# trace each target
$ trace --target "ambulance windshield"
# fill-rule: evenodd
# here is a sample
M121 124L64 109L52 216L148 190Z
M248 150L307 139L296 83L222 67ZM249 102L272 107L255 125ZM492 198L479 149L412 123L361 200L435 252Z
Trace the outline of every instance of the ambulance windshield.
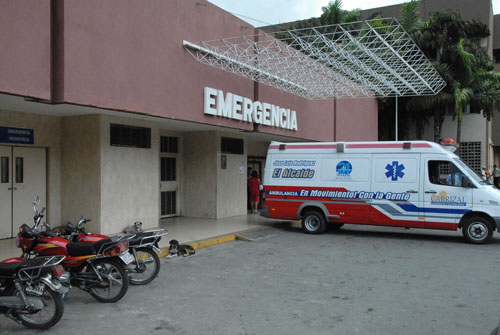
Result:
M458 158L453 158L458 165L465 171L472 180L474 180L479 183L484 184L491 184L489 181L482 179L480 175L468 166L468 165Z

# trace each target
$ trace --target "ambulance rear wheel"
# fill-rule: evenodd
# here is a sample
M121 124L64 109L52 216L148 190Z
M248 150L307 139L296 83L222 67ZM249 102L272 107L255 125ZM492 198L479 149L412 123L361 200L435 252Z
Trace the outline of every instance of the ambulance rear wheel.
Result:
M491 239L493 232L489 221L479 216L473 216L475 217L468 218L462 227L462 232L465 239L469 242L475 244L485 244Z
M324 217L321 212L315 211L310 211L305 213L305 214L302 218L302 227L305 232L311 234L319 234L324 232L326 228L326 222Z

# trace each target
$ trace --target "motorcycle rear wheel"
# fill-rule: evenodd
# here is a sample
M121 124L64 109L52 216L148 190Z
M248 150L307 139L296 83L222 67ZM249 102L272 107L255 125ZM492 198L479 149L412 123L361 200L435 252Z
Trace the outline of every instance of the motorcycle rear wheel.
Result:
M47 330L56 324L61 318L64 312L64 305L62 295L45 286L41 297L45 307L41 310L31 314L13 313L11 314L20 321L26 328ZM8 294L15 295L20 295L13 286ZM27 293L27 297L34 296L33 294Z
M144 285L149 283L156 278L159 273L160 269L160 260L158 256L154 250L150 248L138 248L136 250L138 261L136 259L126 267L128 272L130 284L137 285Z
M127 274L123 266L115 260L109 259L102 259L93 262L93 266L96 268L103 280L100 285L90 286L89 288L89 292L97 301L107 303L112 303L121 299L126 293L128 289L129 282ZM93 272L94 271L91 266L87 266L87 272Z

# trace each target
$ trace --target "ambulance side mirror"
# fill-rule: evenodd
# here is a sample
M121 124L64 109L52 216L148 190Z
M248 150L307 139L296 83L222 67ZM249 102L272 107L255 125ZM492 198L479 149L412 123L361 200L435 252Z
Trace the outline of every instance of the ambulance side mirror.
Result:
M470 180L467 176L462 176L461 185L461 187L467 188L471 188L473 185Z

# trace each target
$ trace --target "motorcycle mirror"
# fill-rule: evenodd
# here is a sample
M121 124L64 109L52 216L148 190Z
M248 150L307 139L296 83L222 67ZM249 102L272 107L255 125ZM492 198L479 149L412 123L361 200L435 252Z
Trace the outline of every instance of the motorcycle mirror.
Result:
M34 205L38 205L40 201L40 199L38 195L36 197L35 196Z

